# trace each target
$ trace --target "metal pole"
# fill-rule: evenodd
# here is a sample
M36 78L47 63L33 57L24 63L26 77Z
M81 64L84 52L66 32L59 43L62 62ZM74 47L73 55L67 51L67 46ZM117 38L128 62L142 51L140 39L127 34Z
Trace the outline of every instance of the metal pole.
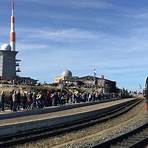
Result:
M146 109L148 112L148 76L146 79L145 88L145 92L146 104Z

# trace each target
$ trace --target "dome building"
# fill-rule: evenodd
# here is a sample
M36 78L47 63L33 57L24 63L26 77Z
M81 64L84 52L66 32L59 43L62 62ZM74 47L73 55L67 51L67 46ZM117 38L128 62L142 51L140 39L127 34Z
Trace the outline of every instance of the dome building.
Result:
M62 73L62 77L69 78L73 77L72 76L72 72L71 71L67 69L68 70L66 70Z
M3 44L2 45L0 49L1 50L7 51L11 51L11 47L10 44L5 43Z
M56 77L54 81L54 83L58 84L64 81L68 81L74 78L73 77L73 76L71 71L67 69L66 70L62 72L61 76Z

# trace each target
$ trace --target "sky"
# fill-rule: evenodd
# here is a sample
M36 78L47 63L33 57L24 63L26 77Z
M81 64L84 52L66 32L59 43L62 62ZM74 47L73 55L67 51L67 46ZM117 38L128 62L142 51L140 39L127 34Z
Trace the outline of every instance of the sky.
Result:
M17 37L16 47L19 52L17 58L22 60L20 66L22 72L18 75L23 76L28 76L37 79L41 82L53 82L54 78L62 73L66 69L70 69L74 76L80 76L93 75L93 69L96 68L97 76L99 77L103 74L108 79L116 81L119 88L127 88L133 90L138 90L140 84L143 88L147 74L148 68L148 0L69 0L15 0L16 4L16 39ZM0 44L9 42L10 21L11 9L11 0L0 0Z

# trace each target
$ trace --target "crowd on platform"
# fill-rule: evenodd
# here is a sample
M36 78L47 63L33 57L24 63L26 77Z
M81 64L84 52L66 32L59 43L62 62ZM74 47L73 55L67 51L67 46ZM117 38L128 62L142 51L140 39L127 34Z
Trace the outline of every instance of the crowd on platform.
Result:
M79 92L71 92L53 91L31 92L32 91L27 92L23 91L24 92L20 92L20 90L15 91L14 89L9 95L9 96L6 97L6 95L3 90L0 94L0 111L5 111L5 109L9 109L13 111L24 110L28 110L42 108L46 107L53 106L77 103L93 101L107 99L118 97L114 94L110 94L106 95L95 92L90 93L86 92L81 93Z

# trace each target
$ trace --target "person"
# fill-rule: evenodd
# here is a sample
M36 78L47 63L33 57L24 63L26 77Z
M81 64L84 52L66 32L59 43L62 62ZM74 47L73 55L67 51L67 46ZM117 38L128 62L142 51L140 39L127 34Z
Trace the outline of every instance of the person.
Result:
M47 106L52 106L51 91L49 90L47 93Z
M23 109L24 111L27 107L27 96L25 92L23 92L22 95L22 103Z
M63 104L61 102L61 98L62 94L63 93L59 92L57 94L57 104L59 105Z
M88 95L88 102L92 100L92 94L90 92Z
M32 101L32 95L31 91L27 93L27 108L30 109L31 109Z
M42 91L40 92L41 96L40 100L41 106L41 108L45 107L45 98L44 98L46 94L44 94L46 93Z
M12 92L11 91L9 95L10 105L10 109L12 112L13 108L13 102L12 97L14 90Z
M35 109L36 107L36 94L37 93L33 92L32 99L31 109Z
M17 104L16 95L16 91L14 91L12 95L13 106L12 109L14 112L17 111Z
M51 98L52 102L52 106L56 106L57 104L57 95L56 91L52 93Z
M88 95L84 92L83 94L82 92L82 102L86 102L87 96Z
M20 91L19 89L16 93L16 104L17 110L20 110L21 100L21 96Z
M38 93L36 99L36 104L37 108L41 108L42 104L41 106L41 97L42 97L41 93Z
M4 111L4 104L5 100L4 95L4 91L2 91L0 95L0 105L1 111Z
M60 105L64 105L65 103L64 93L62 93L60 100Z

